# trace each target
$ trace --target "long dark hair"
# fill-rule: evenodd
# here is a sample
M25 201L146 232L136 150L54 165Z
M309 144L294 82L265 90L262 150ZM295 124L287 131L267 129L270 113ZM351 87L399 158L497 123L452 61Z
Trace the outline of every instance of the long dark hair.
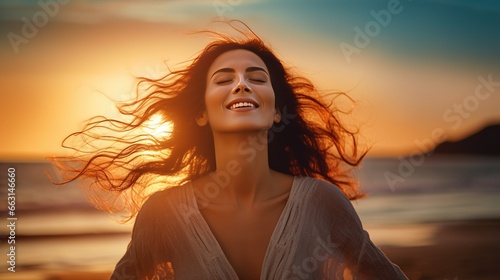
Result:
M349 199L356 199L363 196L350 172L350 168L359 164L366 151L359 151L356 130L352 131L343 124L338 116L340 112L333 103L334 99L326 100L308 79L292 73L264 42L251 31L241 39L220 35L218 39L210 43L184 69L172 71L159 79L140 77L136 89L137 96L132 102L118 103L117 107L125 120L110 119L102 116L91 118L82 130L69 135L63 142L62 146L75 150L75 155L53 158L53 162L64 172L63 179L55 183L62 184L79 179L84 179L84 185L88 188L91 200L98 208L115 211L126 207L134 217L143 201L158 188L150 188L155 178L161 178L161 188L176 186L204 175L215 170L215 154L212 133L209 125L201 127L196 124L196 118L201 116L204 109L204 96L208 69L214 60L227 51L241 49L253 52L263 60L268 69L275 94L276 106L283 116L282 121L271 128L268 135L269 164L271 169L291 175L315 177L332 183L339 187ZM148 120L159 114L165 122L172 124L168 137L156 137L141 130Z

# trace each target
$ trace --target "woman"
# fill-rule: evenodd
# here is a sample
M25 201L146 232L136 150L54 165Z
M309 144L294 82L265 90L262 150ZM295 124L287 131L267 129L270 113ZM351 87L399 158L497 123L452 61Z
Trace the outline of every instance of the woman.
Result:
M147 95L121 107L121 112L132 117L130 122L101 119L93 119L84 130L73 135L103 140L102 134L93 132L104 128L120 132L130 132L138 129L151 117L159 114L172 125L170 136L161 138L142 134L126 137L104 137L116 143L112 146L91 150L89 158L78 158L85 164L73 166L71 180L81 177L91 179L94 187L106 190L106 200L112 194L130 194L135 208L148 196L137 216L129 246L113 272L112 279L220 279L406 279L403 273L371 242L349 200L363 197L345 166L358 164L364 154L358 155L355 134L341 124L333 107L322 100L310 81L292 74L264 43L253 33L240 40L224 37L209 44L186 69L172 72L158 80L142 78L139 85L146 85ZM181 179L150 196L148 185L152 174ZM103 198L98 196L95 200L103 205Z

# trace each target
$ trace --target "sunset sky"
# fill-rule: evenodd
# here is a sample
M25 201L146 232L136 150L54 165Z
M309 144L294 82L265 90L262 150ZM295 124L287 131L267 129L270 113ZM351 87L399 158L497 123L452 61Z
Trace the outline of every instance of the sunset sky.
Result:
M220 24L211 23L214 19L233 18L241 20L269 44L286 63L315 82L321 90L343 90L358 102L354 106L355 121L360 124L364 138L373 145L371 156L395 156L418 151L420 144L432 138L436 131L442 131L450 139L458 139L487 124L500 121L500 1L437 0L413 1L319 1L195 0L191 1L55 0L24 1L4 0L0 4L0 68L1 90L0 112L1 118L0 161L37 160L62 152L60 144L64 137L80 128L87 118L97 115L117 116L113 104L102 93L120 101L128 98L134 84L134 76L144 75L155 77L165 72L166 65L174 69L200 51L210 40L204 35L188 33L203 29L220 29Z

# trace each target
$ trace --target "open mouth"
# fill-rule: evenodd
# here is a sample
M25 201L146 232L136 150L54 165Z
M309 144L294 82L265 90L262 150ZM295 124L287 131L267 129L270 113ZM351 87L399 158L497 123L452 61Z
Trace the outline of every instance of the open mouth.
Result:
M255 101L251 100L239 101L241 100L235 100L227 105L227 109L234 110L234 109L247 108L258 108L259 106Z

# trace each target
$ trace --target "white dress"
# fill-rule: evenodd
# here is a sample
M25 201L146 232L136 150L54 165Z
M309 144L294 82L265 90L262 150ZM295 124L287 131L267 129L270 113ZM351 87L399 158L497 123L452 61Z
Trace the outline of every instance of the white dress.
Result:
M398 267L390 262L386 257L370 240L350 202L336 186L323 181L307 177L295 177L288 200L272 234L265 256L260 280L295 279L407 279ZM127 251L117 265L111 277L114 280L139 279L239 279L198 208L194 190L191 183L156 193L148 199L138 214Z

